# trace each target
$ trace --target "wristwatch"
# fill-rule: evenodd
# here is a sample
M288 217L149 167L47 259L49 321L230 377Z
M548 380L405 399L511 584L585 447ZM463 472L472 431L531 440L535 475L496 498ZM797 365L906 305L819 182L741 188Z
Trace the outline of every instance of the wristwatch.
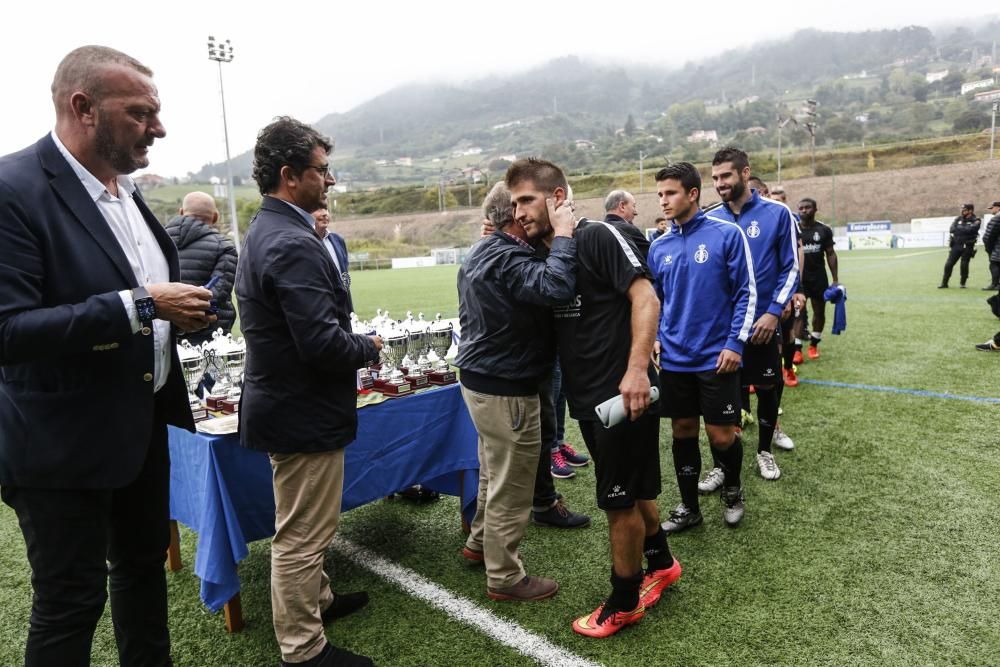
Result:
M143 325L149 326L157 316L155 303L152 297L144 287L140 286L132 289L132 295L138 318Z

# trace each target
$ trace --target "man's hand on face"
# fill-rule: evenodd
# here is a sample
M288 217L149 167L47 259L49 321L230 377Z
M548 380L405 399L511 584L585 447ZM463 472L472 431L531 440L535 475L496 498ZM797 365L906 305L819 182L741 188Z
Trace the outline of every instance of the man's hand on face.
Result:
M481 237L486 237L492 235L495 231L495 227L492 221L488 218L484 218L482 222L481 231Z
M753 344L765 344L770 342L771 338L776 334L778 326L778 318L771 313L765 313L754 323L753 328L754 332L749 341Z
M576 222L571 203L565 200L557 206L553 198L546 198L546 204L549 220L555 236L572 237Z
M213 292L203 287L187 285L182 283L158 283L149 285L147 289L154 302L158 318L172 323L186 333L200 330L217 320L217 315L207 313L212 307Z

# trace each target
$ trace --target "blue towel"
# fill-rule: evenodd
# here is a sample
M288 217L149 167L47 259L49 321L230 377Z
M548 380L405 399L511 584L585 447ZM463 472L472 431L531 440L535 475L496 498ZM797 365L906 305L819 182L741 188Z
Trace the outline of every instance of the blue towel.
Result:
M846 288L840 284L835 284L824 291L824 299L830 303L834 304L835 308L832 332L834 335L838 335L847 328L846 305L847 295Z

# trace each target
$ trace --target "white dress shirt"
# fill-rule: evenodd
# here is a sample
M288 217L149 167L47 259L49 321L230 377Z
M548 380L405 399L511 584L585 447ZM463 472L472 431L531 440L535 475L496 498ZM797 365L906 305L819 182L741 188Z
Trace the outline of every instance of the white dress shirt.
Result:
M169 269L167 261L156 239L134 200L136 185L130 176L122 175L117 176L118 196L114 195L69 152L53 130L51 137L60 152L70 165L101 213L129 262L138 285L145 286L169 281ZM171 350L170 322L157 318L152 325L154 348L154 391L159 391L165 384L170 370ZM138 333L142 327L137 315L131 290L121 290L119 294L134 333Z

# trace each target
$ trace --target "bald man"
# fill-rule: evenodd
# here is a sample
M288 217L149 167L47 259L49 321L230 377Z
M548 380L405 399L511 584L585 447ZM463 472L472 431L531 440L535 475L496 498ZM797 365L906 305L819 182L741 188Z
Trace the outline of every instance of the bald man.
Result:
M195 345L210 340L213 332L220 327L224 333L229 333L233 326L236 314L231 295L234 283L237 260L236 248L230 239L218 231L219 214L213 197L201 191L195 191L185 195L178 213L166 226L166 231L178 249L182 282L191 285L206 285L216 274L220 277L212 288L218 316L218 323L207 329L182 336Z

